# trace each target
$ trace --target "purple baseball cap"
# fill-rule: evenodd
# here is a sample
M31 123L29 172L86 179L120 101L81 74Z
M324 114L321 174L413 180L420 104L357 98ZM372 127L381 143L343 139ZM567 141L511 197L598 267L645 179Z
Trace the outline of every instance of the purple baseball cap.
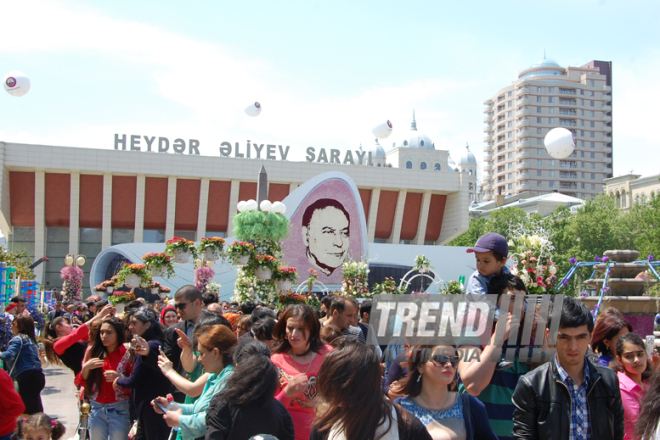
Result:
M495 233L488 233L483 235L478 239L476 244L472 247L467 250L468 253L477 252L485 252L494 251L507 257L509 250L507 240L502 235Z

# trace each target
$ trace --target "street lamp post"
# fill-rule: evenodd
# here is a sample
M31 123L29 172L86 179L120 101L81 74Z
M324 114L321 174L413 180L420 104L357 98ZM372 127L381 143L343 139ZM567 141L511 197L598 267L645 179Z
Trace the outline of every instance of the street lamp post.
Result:
M86 256L82 254L75 256L72 254L67 254L65 257L65 264L68 266L81 267L82 265L83 267L86 262Z

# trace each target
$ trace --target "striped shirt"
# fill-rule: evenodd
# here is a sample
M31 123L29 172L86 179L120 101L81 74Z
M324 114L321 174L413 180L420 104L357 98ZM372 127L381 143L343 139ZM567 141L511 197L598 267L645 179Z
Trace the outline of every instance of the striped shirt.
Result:
M590 423L587 399L587 391L590 373L588 364L585 358L584 375L584 380L579 387L568 373L563 369L557 360L557 356L555 354L555 364L562 381L566 386L570 394L571 402L571 413L569 435L569 440L591 440L591 434Z

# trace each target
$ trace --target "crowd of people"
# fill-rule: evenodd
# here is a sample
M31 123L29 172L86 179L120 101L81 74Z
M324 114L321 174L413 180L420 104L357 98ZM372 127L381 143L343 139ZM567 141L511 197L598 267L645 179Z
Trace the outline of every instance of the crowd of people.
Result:
M0 438L60 439L64 426L46 415L39 395L45 384L42 368L49 364L63 365L72 371L82 399L90 402L89 425L92 440L121 439L244 440L259 436L281 440L500 439L611 439L660 440L660 359L616 308L604 310L595 322L589 309L580 301L565 297L559 312L550 314L560 322L553 355L523 363L520 339L508 338L514 323L524 321L524 316L514 316L513 298L504 295L526 295L525 283L505 269L506 252L498 238L475 245L478 272L467 282L467 289L476 288L497 296L499 315L491 334L468 344L431 346L409 345L406 336L379 347L370 323L372 301L334 294L322 298L320 311L301 303L278 310L267 304L219 302L217 297L187 285L177 290L171 303L136 301L128 304L121 315L105 300L86 306L87 314L56 307L43 332L44 349L38 346L32 317L15 306L11 342L1 355L6 371L0 371ZM549 350L547 329L545 339L531 344ZM495 336L503 325L505 341L502 345ZM514 348L517 355L511 360L503 355ZM541 322L535 313L535 323L550 328L551 322ZM537 312L531 303L521 313Z

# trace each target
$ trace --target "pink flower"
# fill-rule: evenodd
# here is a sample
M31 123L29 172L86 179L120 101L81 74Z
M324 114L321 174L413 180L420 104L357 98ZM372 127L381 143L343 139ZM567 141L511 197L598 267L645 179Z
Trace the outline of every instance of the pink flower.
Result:
M536 278L537 283L541 284L543 282L543 278L539 276L539 277Z
M530 268L525 269L529 272L533 272L535 271L531 268Z
M530 262L534 262L538 260L537 259L536 257L530 257Z
M526 260L522 260L521 264L525 265L526 263L527 265L527 261Z
M533 253L531 252L533 251L529 250L525 252L527 253L526 254L530 255Z

